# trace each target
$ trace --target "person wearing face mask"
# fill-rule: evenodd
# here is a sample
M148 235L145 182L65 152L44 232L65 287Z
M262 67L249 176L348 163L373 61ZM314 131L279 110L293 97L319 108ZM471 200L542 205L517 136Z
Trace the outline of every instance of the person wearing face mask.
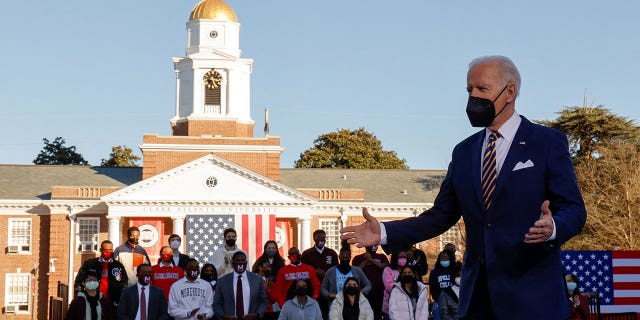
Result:
M277 300L278 304L282 306L286 301L286 295L288 289L294 281L309 279L313 286L313 294L310 296L316 301L320 295L320 287L321 285L316 275L314 268L308 264L302 263L299 249L295 247L291 247L288 252L288 256L290 264L285 266L280 269L276 278L276 284Z
M99 289L103 297L107 298L116 305L120 298L122 290L128 286L128 277L124 267L120 262L113 259L113 242L106 240L101 243L100 252L100 257L88 259L83 263L76 276L74 283L75 294L84 291L84 283L90 273L98 275Z
M429 308L428 295L426 287L422 282L417 281L418 276L413 267L407 265L400 269L400 276L390 293L389 306L389 318L392 320L427 320L429 316Z
M277 294L275 286L275 281L271 280L271 273L269 262L268 260L264 260L260 266L258 266L257 274L261 276L263 280L268 300L268 304L263 317L263 320L273 320L277 319L280 310L279 306L277 302Z
M235 319L240 320L248 320L261 319L267 306L268 302L264 285L262 278L258 274L247 271L247 256L243 251L239 251L233 254L232 259L233 272L223 276L218 279L216 292L213 303L215 315L220 319L227 320Z
M218 276L217 277L217 272L214 265L210 263L205 263L202 267L200 274L200 278L210 284L214 295L215 297L215 293Z
M301 258L302 262L311 266L315 269L316 275L319 281L322 282L328 269L338 264L338 256L336 251L326 246L326 232L321 229L316 229L313 233L314 246L303 251ZM322 313L325 318L328 313L330 301L324 296L322 295L318 297L318 302L322 311Z
M388 307L390 293L394 285L398 280L401 268L407 265L407 255L405 251L400 251L392 253L390 263L383 271L382 280L385 287L383 296L382 311L385 319L388 319L389 309L389 305Z
M434 302L432 307L433 317L436 320L440 320L438 301L443 290L452 286L455 273L455 265L451 263L449 251L444 250L439 253L438 258L434 266L434 268L429 275L429 291Z
M351 258L351 253L350 248L344 247L340 249L339 260L341 262L337 265L327 270L324 280L322 281L321 294L331 302L335 299L337 294L342 289L347 278L354 278L358 281L358 285L361 289L363 294L368 295L371 289L371 283L362 270L356 266L351 266L350 262Z
M259 257L253 265L251 271L255 273L258 273L260 266L264 264L265 260L269 266L269 273L264 276L274 283L279 270L285 265L285 261L283 257L279 254L277 243L273 240L269 240L265 242L262 255Z
M151 284L162 289L165 294L165 298L169 301L169 294L171 286L180 279L184 277L184 270L174 264L172 249L167 246L163 246L160 251L160 262L152 267L152 273Z
M352 277L347 279L346 280L342 290L337 294L330 307L329 318L331 320L369 320L373 319L373 311L366 297L362 293L357 280Z
M341 239L362 247L378 244L390 252L439 236L463 218L466 232L462 279L459 303L459 316L464 319L565 319L571 315L566 300L566 290L562 275L561 252L562 245L581 232L586 220L586 211L576 178L566 135L558 130L533 123L516 112L516 99L520 91L521 79L518 69L509 58L502 56L487 56L475 59L470 63L466 78L468 99L466 111L471 126L483 128L454 147L450 164L433 205L426 211L414 217L381 223L363 207L363 224L343 228Z
M566 285L567 293L571 315L568 319L571 320L585 320L590 319L591 313L590 314L589 304L586 296L582 295L580 292L579 285L580 287L579 278L575 274L571 273L565 276Z
M370 304L374 312L374 320L381 320L383 315L382 311L383 295L385 290L384 283L382 279L383 272L389 263L387 256L381 253L377 253L378 246L365 247L366 251L362 254L353 257L352 264L362 269L372 286L371 290L367 296Z
M103 296L99 289L100 283L98 274L92 272L88 272L83 283L83 291L79 292L69 305L66 315L65 320L111 320L115 319L115 310L112 301Z
M428 266L426 254L421 250L414 244L406 249L407 257L407 265L412 266L416 272L418 276L418 280L422 282L424 277L428 272Z
M314 300L309 297L309 295L313 290L311 283L308 279L304 280L298 280L292 283L288 291L287 297L287 301L284 305L279 315L278 320L321 320L323 319L319 304Z
M128 278L128 286L133 286L136 282L136 270L139 265L144 264L150 264L150 260L145 249L139 245L140 231L138 227L132 226L127 231L127 242L117 247L113 253L113 257L124 265Z
M216 268L219 278L233 271L233 267L231 259L234 253L241 249L236 245L237 238L237 234L234 228L228 228L223 231L224 245L219 247L214 253L212 262Z
M195 259L190 259L187 263L184 277L174 283L171 287L169 295L168 310L169 315L175 319L210 319L214 313L212 308L213 302L213 291L209 283L199 278L200 272L199 262Z
M437 304L439 318L442 320L458 320L458 307L459 295L461 276L460 269L456 267L457 273L451 286L443 290L438 299Z
M181 244L181 239L180 235L176 234L171 234L168 239L169 246L172 250L172 256L173 264L185 270L187 262L190 258L188 255L184 254L179 251Z
M168 320L169 316L167 312L167 302L163 292L160 288L150 285L152 273L152 267L148 264L141 264L136 269L136 283L123 291L118 304L117 315L118 320L156 319L161 320Z

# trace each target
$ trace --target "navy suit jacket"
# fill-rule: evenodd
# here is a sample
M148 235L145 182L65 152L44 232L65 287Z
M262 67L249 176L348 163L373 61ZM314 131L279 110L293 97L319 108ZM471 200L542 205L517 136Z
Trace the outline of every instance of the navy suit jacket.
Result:
M139 305L139 298L137 284L129 287L123 290L119 302L117 312L117 320L135 320ZM167 302L163 290L149 284L149 298L147 318L149 320L165 320L169 319L167 308Z
M443 233L463 217L466 231L466 250L464 255L460 295L459 316L466 316L480 266L485 265L493 310L500 319L567 319L569 311L561 261L561 245L581 231L586 219L586 213L569 154L566 136L557 130L534 124L523 117L499 174L491 208L485 214L481 192L481 155L485 129L469 137L454 148L449 168L433 207L414 218L384 223L387 234L387 245L384 251L395 251ZM556 230L555 240L537 244L524 244L524 236L541 216L541 203L549 199ZM532 161L534 166L514 171L516 163Z
M231 316L235 315L235 301L234 288L237 284L233 283L234 271L221 277L217 280L213 305L214 313L218 318L222 318L225 315ZM268 301L264 284L262 277L255 273L247 271L245 271L243 275L248 277L250 290L249 309L249 313L257 313L261 319L268 304Z

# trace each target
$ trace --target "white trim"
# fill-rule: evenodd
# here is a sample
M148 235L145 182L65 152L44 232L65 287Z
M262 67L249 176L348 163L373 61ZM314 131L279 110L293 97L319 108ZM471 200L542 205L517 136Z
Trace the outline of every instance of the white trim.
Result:
M114 204L124 204L117 200L130 194L134 194L139 191L153 186L163 180L169 179L194 169L196 167L211 164L255 182L263 186L285 195L289 196L295 199L296 205L303 204L307 204L318 201L317 200L297 190L261 175L246 169L246 168L212 154L209 154L177 167L136 183L100 198L110 206ZM137 203L158 205L167 204L188 203L209 204L209 202L187 201L182 202L170 201L165 202L155 201L140 201ZM273 203L263 202L255 202L255 205L268 205ZM240 205L240 202L228 202L230 206ZM128 199L123 202L130 202Z
M27 255L32 253L33 241L33 220L30 218L9 218L8 225L8 248L15 247L15 250L11 250L18 254L23 254ZM12 241L12 232L16 222L26 222L29 221L29 236L28 245L22 244L17 244ZM28 250L24 249L28 246Z
M244 153L248 152L252 153L256 152L279 153L283 153L284 148L277 146L266 146L244 145L216 145L196 144L192 145L182 144L143 144L138 147L144 151L162 151L185 152L225 152Z
M31 298L30 289L32 284L33 278L32 280L33 275L30 273L5 273L5 293L4 298L5 314L9 313L18 314L27 314L31 312ZM24 303L9 303L10 291L10 277L27 277L26 288L26 292L18 294L22 294L26 295L27 301ZM10 306L16 307L13 312L9 312L6 308ZM26 306L28 310L20 310L20 306Z
M75 246L75 253L80 254L89 252L90 253L95 253L99 252L99 247L100 243L99 239L100 231L100 217L77 217L75 221L77 225L77 230L75 234L76 245ZM81 221L94 221L96 227L95 240L91 241L91 243L85 241L84 244L80 239ZM82 250L86 244L91 246L91 250Z
M334 250L339 253L340 247L340 231L339 233L341 221L340 223L340 217L336 217L334 218L319 218L318 221L318 229L321 229L325 231L327 238L328 239L330 235L329 236L329 231L331 231L323 227L323 223L328 223L335 224L337 235L336 234L337 240L335 247L333 246L329 246L328 244L328 240L325 242L325 246ZM336 239L331 239L333 240L331 241L336 240Z

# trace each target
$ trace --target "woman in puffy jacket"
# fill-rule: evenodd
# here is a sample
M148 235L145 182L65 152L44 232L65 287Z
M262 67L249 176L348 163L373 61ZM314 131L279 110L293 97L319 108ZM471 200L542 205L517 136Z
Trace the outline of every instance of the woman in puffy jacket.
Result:
M416 280L416 273L411 266L405 266L400 269L400 276L390 293L389 304L389 318L392 320L427 320L429 315L428 293L426 287L423 283Z
M392 254L391 257L390 264L384 268L382 276L383 283L385 288L384 292L383 299L382 311L385 319L388 319L389 309L388 302L389 304L389 296L390 292L395 284L399 278L400 270L403 267L407 265L407 255L405 251L399 251Z
M336 296L330 307L329 318L331 320L373 320L374 316L373 311L367 299L361 291L358 280L354 277L348 277L345 281L343 288Z

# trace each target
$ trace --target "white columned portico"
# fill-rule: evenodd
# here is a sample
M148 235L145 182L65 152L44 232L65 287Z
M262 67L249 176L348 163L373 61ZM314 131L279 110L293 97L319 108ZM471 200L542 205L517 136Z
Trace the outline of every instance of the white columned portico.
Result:
M118 246L120 244L121 240L121 227L120 223L121 219L120 217L107 217L109 221L108 230L108 238L113 244L114 248Z
M300 247L302 248L299 248L301 252L306 249L311 247L310 246L311 234L311 218L309 217L305 217L299 219L301 227L299 230L300 230Z
M173 225L173 233L179 235L181 239L185 240L183 239L185 238L184 227L185 217L172 217ZM185 241L181 241L180 244L180 249L179 247L180 252L184 252L184 243Z

